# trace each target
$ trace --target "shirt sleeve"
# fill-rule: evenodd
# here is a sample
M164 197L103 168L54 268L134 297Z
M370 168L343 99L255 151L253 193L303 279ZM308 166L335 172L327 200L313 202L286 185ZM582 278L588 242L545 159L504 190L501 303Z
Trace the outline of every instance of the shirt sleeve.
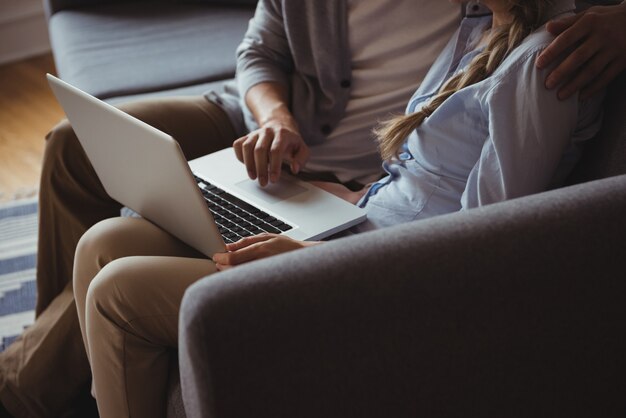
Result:
M249 89L262 82L275 82L288 86L289 82L288 75L291 71L293 66L293 61L286 33L282 10L282 0L259 0L257 8L242 42L237 49L237 81L240 94L243 99Z
M559 101L555 90L547 90L543 84L549 69L539 71L535 66L535 60L540 50L532 52L508 68L506 73L500 75L481 101L488 115L487 119L489 130L478 160L470 173L467 184L461 199L462 209L467 209L547 190L576 127L578 108L578 99L577 95L565 101Z

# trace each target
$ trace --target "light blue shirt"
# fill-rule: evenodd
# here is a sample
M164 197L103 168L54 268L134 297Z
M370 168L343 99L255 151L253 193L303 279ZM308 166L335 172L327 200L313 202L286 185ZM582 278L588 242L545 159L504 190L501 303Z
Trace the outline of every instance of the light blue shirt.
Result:
M368 221L356 227L356 231L363 231L472 208L543 191L561 184L578 159L580 143L593 137L600 128L602 94L582 103L577 96L560 102L554 90L548 90L543 86L548 71L535 68L535 59L553 38L543 27L529 36L512 52L488 79L458 91L449 98L408 137L398 160L387 162L383 166L388 175L373 186L358 204L368 212ZM407 113L415 112L428 101L453 74L464 69L479 51L475 48L483 30L491 25L491 16L464 18L459 29L437 60L407 106Z

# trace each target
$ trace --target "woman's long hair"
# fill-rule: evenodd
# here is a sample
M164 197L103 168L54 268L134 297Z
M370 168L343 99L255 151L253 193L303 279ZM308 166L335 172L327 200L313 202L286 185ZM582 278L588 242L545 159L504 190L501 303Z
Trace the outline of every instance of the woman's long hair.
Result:
M448 98L453 94L463 88L479 82L490 76L503 61L508 54L514 49L534 30L544 23L545 15L549 0L512 0L510 11L512 18L511 22L492 29L494 32L485 50L475 57L465 71L460 72L448 80L431 100L419 110L412 114L395 117L381 124L374 132L378 138L380 152L383 159L387 160L397 157L400 148L408 136Z

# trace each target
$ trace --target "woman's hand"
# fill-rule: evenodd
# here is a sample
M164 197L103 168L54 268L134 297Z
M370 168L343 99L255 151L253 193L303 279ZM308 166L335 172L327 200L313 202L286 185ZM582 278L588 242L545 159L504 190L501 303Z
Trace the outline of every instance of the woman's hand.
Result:
M221 271L243 263L260 259L287 252L302 248L319 244L322 242L310 242L298 241L283 235L269 234L265 233L258 235L244 238L237 242L226 245L227 253L218 253L213 256L213 260L216 264L217 269Z
M267 185L269 180L273 183L279 180L283 161L289 162L292 174L297 174L309 158L309 149L295 126L285 121L275 119L266 122L261 129L256 130L236 140L233 145L237 158L246 165L249 177L253 180L258 178L259 184L263 187Z
M546 80L546 88L551 89L562 84L558 92L558 96L562 101L581 89L581 99L586 99L606 86L619 74L626 68L626 3L613 6L596 6L574 16L559 20L549 22L547 26L548 31L557 37L543 52L537 59L537 68L546 68L560 56L568 50L572 51L550 74Z

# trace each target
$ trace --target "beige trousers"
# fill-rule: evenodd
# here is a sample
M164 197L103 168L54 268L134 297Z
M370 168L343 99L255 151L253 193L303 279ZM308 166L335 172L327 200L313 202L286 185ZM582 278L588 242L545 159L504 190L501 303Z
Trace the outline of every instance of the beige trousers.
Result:
M119 216L120 204L107 195L84 153L70 125L65 121L55 127L47 136L41 179L39 202L39 232L37 262L37 320L7 350L0 354L0 402L17 418L46 418L73 417L86 418L98 415L90 393L91 377L75 306L72 282L72 271L76 246L80 238L87 229L103 219ZM135 102L120 106L124 111L173 136L179 143L186 157L190 159L230 146L236 137L227 115L217 106L199 97L171 98Z
M175 351L177 343L179 309L185 289L195 281L216 271L214 263L195 250L146 220L134 218L114 218L100 222L86 232L78 244L74 268L74 291L81 329L93 375L93 388L101 418L156 418L166 416L166 393L170 361L176 361Z

